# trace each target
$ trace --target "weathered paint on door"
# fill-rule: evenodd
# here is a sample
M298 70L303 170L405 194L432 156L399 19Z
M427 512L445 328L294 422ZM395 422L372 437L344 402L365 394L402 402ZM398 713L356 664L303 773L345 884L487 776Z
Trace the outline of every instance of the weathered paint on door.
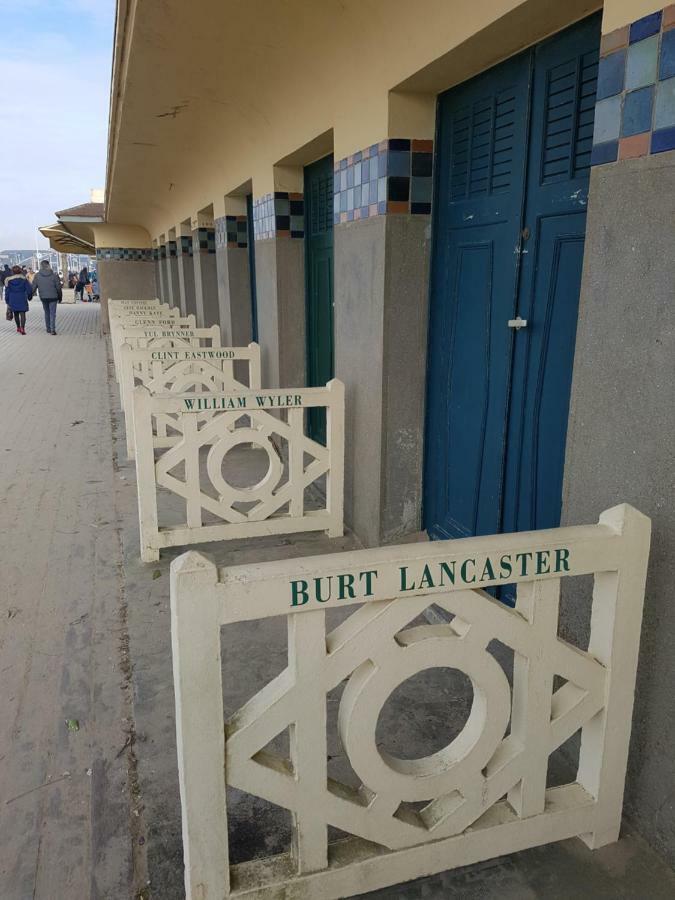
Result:
M559 525L564 454L583 253L601 18L594 16L439 97L428 377L424 514L431 537L450 537L552 527ZM518 331L507 324L519 315L528 325Z
M334 375L333 328L333 155L324 158L306 167L304 175L305 225L306 317L307 341L307 386L324 386ZM326 433L325 410L309 410L309 434L313 439L325 443Z
M256 286L255 253L253 211L253 198L250 193L246 198L247 222L247 234L248 256L251 299L251 340L255 342L259 341Z

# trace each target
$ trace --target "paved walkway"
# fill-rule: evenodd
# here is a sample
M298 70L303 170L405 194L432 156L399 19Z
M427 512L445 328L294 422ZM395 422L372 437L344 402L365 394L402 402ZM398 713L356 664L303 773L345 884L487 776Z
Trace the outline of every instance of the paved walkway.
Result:
M27 337L16 336L10 323L0 322L0 531L3 537L0 585L0 900L177 900L184 897L169 625L168 566L179 551L166 552L158 564L140 564L134 466L126 462L116 386L107 381L106 345L98 335L98 304L60 307L56 338L44 334L39 309L30 312ZM579 840L566 841L378 892L380 898L498 898L502 900L574 900L579 897L666 900L675 896L675 876L640 838L627 831L620 842L591 854ZM226 715L283 666L286 650L283 622L268 620L224 636ZM231 853L238 860L285 850L288 817L250 796L230 792ZM221 565L303 555L351 546L352 537L331 541L317 535L296 539L274 538L206 546ZM447 700L437 704L427 684L404 710L393 708L387 731L396 740L418 741L438 734L439 710L447 710ZM331 734L331 766L345 767L344 753Z
M121 689L119 540L112 501L113 474L105 347L98 330L98 305L60 306L57 313L57 337L45 333L41 305L35 300L28 315L26 337L17 335L12 322L0 321L0 678L0 897L4 900L72 900L91 897L113 899L130 897L130 853L124 694Z

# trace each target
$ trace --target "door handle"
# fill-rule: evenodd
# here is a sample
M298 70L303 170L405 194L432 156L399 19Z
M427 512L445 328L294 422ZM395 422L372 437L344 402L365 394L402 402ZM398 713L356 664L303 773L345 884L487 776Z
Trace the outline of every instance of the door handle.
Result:
M519 316L513 319L508 320L507 324L509 328L513 328L517 331L528 326L528 319L523 319Z

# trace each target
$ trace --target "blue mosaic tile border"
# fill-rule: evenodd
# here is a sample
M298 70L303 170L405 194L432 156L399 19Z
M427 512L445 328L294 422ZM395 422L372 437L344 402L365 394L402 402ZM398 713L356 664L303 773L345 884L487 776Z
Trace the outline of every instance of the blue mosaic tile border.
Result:
M200 228L193 232L193 252L208 253L208 254L215 253L216 249L215 229L209 228Z
M334 168L334 224L385 214L430 214L432 195L433 141L402 138L389 138L339 161Z
M601 43L593 144L591 164L598 165L675 149L675 4L603 36Z
M253 214L254 240L286 237L299 239L304 238L304 197L302 193L277 191L253 200Z
M130 261L151 262L155 260L153 248L96 248L96 259L100 260Z
M193 256L193 240L191 236L181 235L177 242L177 256Z
M248 244L248 224L246 215L235 216L229 215L226 218L226 242L228 248L247 248Z
M227 216L216 218L215 223L216 249L230 248L228 249L238 248L245 249L248 245L248 224L246 215L227 215Z

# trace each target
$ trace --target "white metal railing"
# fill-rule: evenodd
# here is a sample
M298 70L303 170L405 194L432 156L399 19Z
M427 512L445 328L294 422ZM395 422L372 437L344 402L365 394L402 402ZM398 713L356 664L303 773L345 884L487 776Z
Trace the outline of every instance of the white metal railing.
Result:
M332 536L343 534L344 385L335 379L324 388L294 388L202 394L153 395L143 386L133 390L133 419L142 560L157 560L161 548L243 537L315 531L325 531ZM267 471L257 484L246 487L234 487L223 478L222 468L225 454L238 445L261 447L267 458ZM185 522L169 527L160 522L157 491L162 488L184 500ZM305 433L306 409L325 407L327 421L326 446L313 440ZM156 419L167 416L172 416L181 440L165 450L157 432ZM318 508L308 508L305 490L325 478L325 502ZM204 512L218 520L216 524L204 524ZM201 450L209 448L203 460Z
M260 388L260 348L256 342L242 348L213 346L209 348L199 347L200 337L180 338L135 338L150 345L149 349L135 350L129 345L133 339L130 335L120 352L121 366L120 388L124 415L128 458L135 458L132 391L138 386L145 386L151 394L178 393L217 393ZM182 438L181 416L156 414L153 418L155 446L163 448L171 446ZM212 329L200 329L216 339L220 336L216 325L214 333ZM189 347L193 340L198 346Z
M420 876L577 835L592 849L616 840L619 834L650 535L650 520L626 504L604 512L597 525L398 546L220 569L200 553L184 553L171 566L171 629L187 900L205 897L297 897L327 900L370 891ZM442 751L422 759L396 759L379 751L374 732L382 705L399 684L419 672L437 666L458 668L471 679L475 697L464 731ZM220 627L275 616L287 617L289 666L223 724ZM229 866L225 784L291 810L293 848L285 855ZM571 646L558 633L558 604L562 580L579 575L594 575L589 648ZM362 786L358 791L327 777L327 693L346 679L338 713L338 732L347 757ZM546 784L549 755L581 729L578 769L572 783L550 788ZM495 638L514 650L513 684L487 647ZM515 610L503 605L484 590L507 582L518 584ZM433 603L455 617L446 625L419 625L414 622ZM266 745L290 726L290 761L268 751ZM332 631L326 631L325 610L351 606L356 610ZM328 844L327 825L333 825L351 837ZM554 689L554 675L564 682Z

